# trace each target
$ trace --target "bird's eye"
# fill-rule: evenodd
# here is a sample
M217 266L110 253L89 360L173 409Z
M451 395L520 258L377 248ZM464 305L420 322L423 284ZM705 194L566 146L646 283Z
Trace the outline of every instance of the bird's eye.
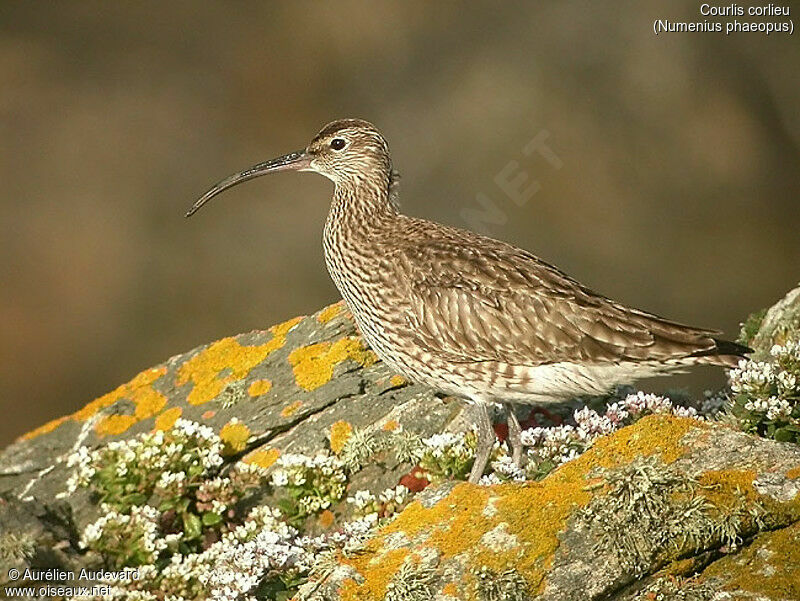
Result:
M345 140L341 138L334 138L330 143L330 147L334 150L342 150L346 144Z

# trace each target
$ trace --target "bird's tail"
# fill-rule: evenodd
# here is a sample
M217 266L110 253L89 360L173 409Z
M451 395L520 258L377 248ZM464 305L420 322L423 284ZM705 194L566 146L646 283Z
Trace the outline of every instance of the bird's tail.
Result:
M697 359L697 364L714 365L726 367L736 367L741 359L747 358L747 354L752 353L753 350L743 345L733 342L725 340L713 338L715 346L712 348L697 352L690 356Z

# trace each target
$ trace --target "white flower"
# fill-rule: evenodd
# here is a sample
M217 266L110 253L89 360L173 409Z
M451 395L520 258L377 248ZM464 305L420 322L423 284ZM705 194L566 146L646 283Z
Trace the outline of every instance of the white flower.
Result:
M379 494L379 500L383 503L390 503L401 504L406 501L410 492L408 488L403 485L398 485L393 488L388 488Z
M788 420L791 415L793 407L787 400L778 398L773 396L766 400L766 406L767 404L766 415L767 419L775 421L780 420Z
M352 504L358 509L362 509L375 501L375 497L372 493L367 490L359 490L351 497L347 497L347 502Z
M273 472L271 480L273 486L278 487L282 487L287 485L289 481L287 472L284 470L278 469Z

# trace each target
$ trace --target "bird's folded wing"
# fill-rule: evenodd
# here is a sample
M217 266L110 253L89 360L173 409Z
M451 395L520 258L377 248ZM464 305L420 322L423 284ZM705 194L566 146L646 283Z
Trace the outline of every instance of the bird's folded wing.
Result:
M714 348L713 331L684 326L648 313L625 307L591 291L533 255L500 243L493 249L482 248L480 255L456 245L437 243L428 248L417 248L415 261L424 261L427 267L415 269L408 288L408 323L417 336L419 345L442 358L454 362L500 361L511 364L532 366L565 361L572 362L666 361L685 357Z

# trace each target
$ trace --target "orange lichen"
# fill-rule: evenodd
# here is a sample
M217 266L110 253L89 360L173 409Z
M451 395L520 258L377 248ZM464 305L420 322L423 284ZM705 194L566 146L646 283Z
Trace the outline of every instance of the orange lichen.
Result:
M46 433L52 432L67 420L68 416L63 416L52 420L19 437L18 440L29 440Z
M280 451L275 448L270 448L266 449L258 449L249 453L243 457L242 461L249 464L253 464L266 469L272 466L280 456Z
M166 405L167 400L164 395L152 388L152 384L167 372L166 366L161 366L148 369L140 373L127 383L85 405L82 409L72 414L71 418L80 421L85 421L93 416L99 411L108 407L122 399L130 400L135 405L136 418L143 419L153 416Z
M333 524L335 520L335 516L333 512L329 510L324 510L320 515L318 520L320 525L323 529L329 529Z
M281 416L285 418L291 417L293 415L299 410L303 403L299 399L286 406L281 410Z
M272 386L272 382L268 379L259 379L261 380L256 380L251 383L248 388L248 394L250 397L254 397L262 395L267 393L271 390Z
M238 453L244 450L251 433L250 429L246 425L235 418L233 418L221 428L219 434L220 438L224 444L223 455L230 455Z
M390 432L397 430L400 426L399 422L393 419L385 422L382 427L382 430Z
M319 312L317 316L318 321L323 324L327 323L340 314L343 308L343 301L330 305Z
M216 415L217 411L215 410L207 410L201 414L201 418L207 420L212 418Z
M177 420L182 414L182 409L179 407L174 407L169 409L168 409L156 417L154 426L154 430L168 430L172 428Z
M353 430L351 424L345 421L341 420L332 424L329 436L331 450L338 455L343 449Z
M800 478L800 465L797 466L791 469L786 472L785 476L790 479L796 479Z
M118 435L124 432L139 421L134 415L115 415L104 416L94 427L94 431L100 436L109 435Z

